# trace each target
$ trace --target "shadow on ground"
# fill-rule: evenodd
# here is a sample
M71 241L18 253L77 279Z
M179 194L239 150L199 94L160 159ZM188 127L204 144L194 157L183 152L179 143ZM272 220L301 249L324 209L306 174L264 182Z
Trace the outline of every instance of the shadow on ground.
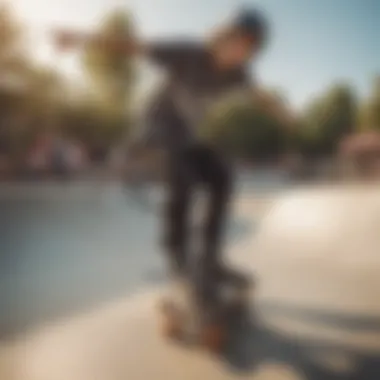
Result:
M240 335L225 354L223 359L232 370L243 374L252 373L268 364L281 364L294 370L300 380L380 380L380 350L377 354L371 351L350 348L343 344L335 343L321 339L314 339L288 335L274 331L259 320L255 324L247 327ZM318 323L318 326L325 325L331 328L343 329L350 333L354 330L355 332L380 333L380 318L342 314L320 310L308 309L292 305L278 304L266 304L260 307L260 312L279 315L284 315L298 321L313 323Z
M226 233L226 253L228 253L228 248L239 242L240 243L245 239L252 237L256 233L258 221L246 218L239 217L235 217L229 224ZM166 263L164 255L163 254L162 258L165 264L159 268L151 268L145 272L144 276L144 280L151 284L162 284L168 281L167 271L164 267Z

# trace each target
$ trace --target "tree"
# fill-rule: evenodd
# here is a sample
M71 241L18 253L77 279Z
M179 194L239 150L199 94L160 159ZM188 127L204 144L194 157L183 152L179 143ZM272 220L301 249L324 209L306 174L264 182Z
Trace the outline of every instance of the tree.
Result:
M245 159L258 161L269 160L275 158L285 150L285 140L286 129L281 121L259 102L252 98L242 102L240 99L229 99L221 103L210 113L205 122L205 138L236 156Z
M302 118L303 130L300 135L302 141L307 145L303 148L312 149L313 154L329 154L333 153L342 137L354 131L356 123L357 113L357 103L353 92L349 86L340 84L333 87L322 96L314 100L305 111Z
M9 6L4 4L0 6L0 37L1 41L0 50L0 136L3 150L15 161L21 160L27 148L41 129L56 123L55 112L63 94L63 83L57 72L33 64L26 49L26 37L27 31L22 24L12 12Z
M23 107L25 103L25 84L24 80L28 67L28 60L25 51L25 38L26 34L22 24L17 20L10 7L6 2L0 5L0 76L0 136L2 149L9 156L15 157L24 148L25 122L26 116Z
M2 3L4 4L0 4L0 26L1 24L0 33L1 44L0 47L0 59L2 60L10 57L14 55L18 55L23 48L24 36L23 30L21 25L11 10L7 3Z
M372 90L368 100L363 104L361 111L360 118L359 122L363 130L364 129L373 129L380 130L380 74L374 80L372 86Z
M123 115L130 99L133 84L135 75L133 62L132 58L127 56L122 52L115 50L111 50L101 46L95 45L90 45L84 52L82 63L83 67L89 78L95 98L99 105L106 111L119 117ZM130 15L123 11L117 10L105 17L104 21L99 28L98 34L107 38L120 39L131 38L133 34L133 27Z

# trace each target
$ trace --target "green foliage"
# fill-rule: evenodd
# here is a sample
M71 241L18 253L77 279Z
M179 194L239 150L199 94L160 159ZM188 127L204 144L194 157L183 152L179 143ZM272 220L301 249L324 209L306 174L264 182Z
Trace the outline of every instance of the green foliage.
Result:
M121 115L125 111L131 96L131 92L135 77L134 60L122 51L115 49L113 50L99 44L89 46L84 53L82 64L84 69L87 74L97 101L101 101L101 105L108 113ZM117 10L107 15L98 30L98 35L107 38L115 40L124 40L128 38L133 38L133 27L130 15L123 11Z
M357 117L357 102L352 90L348 86L342 85L337 85L333 87L322 96L314 100L306 109L301 118L304 130L299 131L299 140L301 144L301 150L308 151L312 154L329 154L333 153L342 137L354 131Z
M374 129L380 131L380 76L378 76L373 80L372 90L368 100L364 103L362 107L361 112L359 123L363 129Z
M205 139L212 142L232 154L246 159L265 160L271 159L284 151L286 144L285 128L283 124L272 115L261 108L253 102L242 102L230 100L216 108L206 121L204 127Z
M0 4L0 42L1 40L0 49L0 58L3 63L13 56L18 54L23 47L24 37L22 26L17 19L11 10L11 8L5 3Z
M101 147L106 149L120 141L121 137L124 135L127 125L124 118L106 115L100 110L90 104L82 104L84 103L64 107L61 111L60 119L62 124L64 127L64 133L68 136L83 142L90 147Z

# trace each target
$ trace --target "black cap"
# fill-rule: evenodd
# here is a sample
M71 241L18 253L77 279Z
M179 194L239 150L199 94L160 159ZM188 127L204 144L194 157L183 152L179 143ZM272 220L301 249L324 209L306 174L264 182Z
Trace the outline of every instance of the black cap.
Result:
M260 45L264 45L267 41L268 37L268 23L266 18L260 10L248 8L244 8L239 11L235 17L232 22L232 28L236 29L258 41Z

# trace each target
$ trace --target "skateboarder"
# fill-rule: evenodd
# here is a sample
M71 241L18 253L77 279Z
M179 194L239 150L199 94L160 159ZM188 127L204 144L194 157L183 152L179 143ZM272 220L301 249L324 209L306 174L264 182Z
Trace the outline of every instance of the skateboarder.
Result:
M212 297L214 280L222 271L221 263L220 244L223 226L231 193L231 174L223 156L217 149L200 142L199 133L200 122L211 103L236 90L247 90L247 96L252 96L249 63L256 59L267 40L267 24L261 13L254 9L244 9L218 34L211 41L203 42L179 40L167 42L143 43L135 40L115 41L105 39L95 35L66 32L57 34L57 41L63 45L79 45L88 43L101 44L112 49L118 49L126 54L138 54L143 55L166 71L167 81L151 102L144 115L144 126L141 143L164 148L168 157L168 198L164 211L165 225L164 244L172 270L177 275L182 276L186 274L188 255L187 248L189 210L194 187L200 184L205 186L209 194L208 210L202 231L203 235L203 251L200 256L199 269L199 288L202 301L209 302Z

